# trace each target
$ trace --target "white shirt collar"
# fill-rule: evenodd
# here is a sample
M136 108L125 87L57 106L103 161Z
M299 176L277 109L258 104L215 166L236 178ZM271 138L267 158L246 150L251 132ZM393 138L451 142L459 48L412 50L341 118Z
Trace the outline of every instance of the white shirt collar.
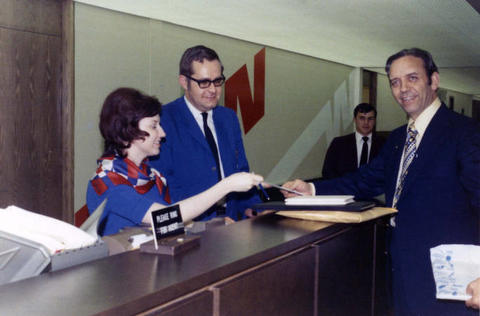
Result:
M200 129L205 136L205 134L203 122L202 112L200 111L191 104L185 96L184 95L184 99L186 103L188 108L192 114ZM209 113L207 121L207 125L209 126L214 138L216 143L218 144L218 140L216 132L215 125L213 119L213 109L210 110L205 113ZM222 178L225 176L221 156L222 158L221 152L222 151L218 150L218 154L220 159L220 166Z
M200 111L190 103L188 99L184 95L185 104L186 102L187 106L194 117L197 118L197 117L201 119L202 117L201 113L203 113L204 112ZM206 112L210 114L212 111L213 110L209 110ZM213 116L211 115L209 115L209 118Z
M204 133L203 126L203 122L202 111L200 111L191 104L188 99L184 96L184 99L187 105L187 106L194 118L203 133ZM210 128L210 129L214 129L213 113L212 111L214 110L210 110L205 113L209 113L207 121L207 123ZM213 133L216 140L216 134L213 130Z
M411 117L408 121L407 129L413 122L418 133L416 138L417 148L427 128L433 117L441 106L441 100L437 97L414 121Z
M355 135L357 143L361 141L362 141L363 144L363 139L364 135L361 134L357 131L355 131ZM372 138L372 133L367 134L369 135L365 135L369 138L368 141L370 142Z

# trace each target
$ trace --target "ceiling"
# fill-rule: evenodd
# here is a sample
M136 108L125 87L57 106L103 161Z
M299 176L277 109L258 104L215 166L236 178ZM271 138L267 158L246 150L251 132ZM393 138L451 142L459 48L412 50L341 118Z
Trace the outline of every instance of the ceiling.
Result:
M480 97L480 0L304 0L244 0L238 1L216 0L77 0L76 1L136 15L143 16L251 42L357 67L361 67L384 73L383 69L385 61L389 56L403 48L420 47L431 52L440 71L441 87Z

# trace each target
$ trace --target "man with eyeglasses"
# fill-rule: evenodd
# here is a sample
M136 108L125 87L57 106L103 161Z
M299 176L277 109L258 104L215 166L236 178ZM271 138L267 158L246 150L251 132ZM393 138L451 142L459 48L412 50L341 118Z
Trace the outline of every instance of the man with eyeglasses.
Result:
M162 173L167 178L171 197L175 201L181 200L199 193L214 185L223 178L237 172L249 172L249 165L245 154L240 126L235 112L228 108L218 105L225 79L223 72L223 66L216 52L209 48L199 45L187 49L180 60L179 83L185 92L185 95L162 107L161 123L166 135L159 158L151 161L151 165ZM232 193L226 196L225 200L218 203L194 220L199 221L205 221L218 216L226 216L236 220L251 216L254 212L249 206L261 202L255 189L242 193Z

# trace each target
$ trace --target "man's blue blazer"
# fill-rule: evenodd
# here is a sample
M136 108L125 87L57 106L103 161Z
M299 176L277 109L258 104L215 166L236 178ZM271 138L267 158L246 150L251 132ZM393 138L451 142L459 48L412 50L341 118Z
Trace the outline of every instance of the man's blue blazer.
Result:
M150 160L150 164L166 177L171 196L174 201L179 201L199 193L209 188L218 182L216 164L210 148L202 131L185 103L184 97L181 97L162 107L161 124L166 134L165 142L161 145L159 158ZM236 113L230 109L222 106L216 106L212 111L219 149L225 177L237 172L249 172L249 167L242 140L242 134ZM261 201L254 187L251 191L240 193L230 193L227 197L227 204L226 215L236 220L244 217L244 210ZM207 211L200 219L205 220L215 216Z
M395 219L396 226L392 230L392 236L390 248L393 272L393 298L395 315L473 315L477 313L465 308L464 302L449 302L435 299L435 285L430 260L429 248L442 244L479 244L480 182L480 129L478 123L448 109L443 103L432 119L422 139L416 156L409 168L403 191L397 205L398 213ZM378 156L369 164L360 168L358 172L336 179L314 183L318 194L352 194L359 198L371 197L384 193L387 206L392 205L399 165L406 137L406 125L393 131Z

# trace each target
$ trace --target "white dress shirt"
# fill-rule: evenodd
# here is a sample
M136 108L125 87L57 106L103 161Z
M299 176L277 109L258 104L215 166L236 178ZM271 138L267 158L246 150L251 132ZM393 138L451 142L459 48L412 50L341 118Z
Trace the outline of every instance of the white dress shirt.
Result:
M208 113L207 124L209 127L213 135L216 144L219 157L219 161L221 174L222 178L224 178L224 174L222 162L221 157L221 153L219 149L216 131L213 119L213 112L214 111L210 110L205 113ZM205 132L203 126L203 121L202 112L200 111L191 104L185 96L184 95L184 99L188 107L204 136L205 136Z
M361 134L357 131L355 131L356 144L357 152L357 167L359 167L360 166L361 154L363 147L363 143L364 143L363 139L364 135ZM365 136L368 137L367 145L368 147L367 157L367 161L369 161L370 151L371 153L372 139L372 133L369 134Z
M441 102L437 97L428 107L424 109L422 113L418 116L416 120L409 118L408 123L406 128L408 133L408 127L414 122L415 129L418 133L415 138L416 144L416 150L418 151L421 141L425 132L433 117L441 106ZM401 173L402 171L402 166L404 159L404 155L405 153L403 148L402 155L400 162L397 175L396 187L398 187Z

